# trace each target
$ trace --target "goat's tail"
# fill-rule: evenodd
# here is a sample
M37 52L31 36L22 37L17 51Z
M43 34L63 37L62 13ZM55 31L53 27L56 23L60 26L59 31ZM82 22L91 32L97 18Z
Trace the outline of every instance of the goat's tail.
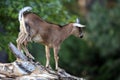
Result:
M20 47L21 43L22 45L23 43L27 38L29 33L27 31L25 24L23 13L27 11L29 11L33 8L29 7L25 7L19 11L19 16L18 17L20 24L20 30L17 40L16 39L18 47Z
M25 7L23 8L19 11L19 15L18 18L20 22L22 20L22 16L24 12L32 10L32 8L28 6L29 7Z

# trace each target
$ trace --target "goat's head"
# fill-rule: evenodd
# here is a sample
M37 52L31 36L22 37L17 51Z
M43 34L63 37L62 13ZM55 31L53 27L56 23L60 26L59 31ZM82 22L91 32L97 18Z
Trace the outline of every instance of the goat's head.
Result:
M78 18L77 18L75 23L73 23L73 28L72 33L77 37L83 38L81 37L83 37L83 33L82 28L86 26L81 24L80 23L80 22Z

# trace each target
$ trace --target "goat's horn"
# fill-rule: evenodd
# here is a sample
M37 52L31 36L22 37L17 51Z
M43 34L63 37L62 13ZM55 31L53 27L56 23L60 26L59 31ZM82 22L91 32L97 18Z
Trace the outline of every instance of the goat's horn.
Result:
M79 23L80 21L78 17L76 20L76 23Z
M73 26L78 27L84 27L86 26L81 24L75 23L74 22Z

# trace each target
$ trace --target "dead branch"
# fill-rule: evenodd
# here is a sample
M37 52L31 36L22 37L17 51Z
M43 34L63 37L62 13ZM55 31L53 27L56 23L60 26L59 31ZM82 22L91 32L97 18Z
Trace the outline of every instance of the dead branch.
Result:
M22 53L11 43L10 42L9 46L13 53L16 57L17 58L18 58L22 60L27 61L27 57Z
M11 63L0 63L0 79L5 80L39 80L37 79L42 80L84 80L86 79L76 77L69 74L62 69L59 69L59 71L55 71L51 69L49 69L41 65L39 62L29 61L29 59L22 53L11 43L10 42L9 46L15 56L16 56L17 60Z

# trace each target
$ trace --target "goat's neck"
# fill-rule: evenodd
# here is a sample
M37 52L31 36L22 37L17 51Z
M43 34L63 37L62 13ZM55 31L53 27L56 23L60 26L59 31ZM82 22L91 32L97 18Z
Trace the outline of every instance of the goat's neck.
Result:
M72 33L72 31L73 27L71 22L70 24L63 26L61 31L62 37L63 40L70 36Z

